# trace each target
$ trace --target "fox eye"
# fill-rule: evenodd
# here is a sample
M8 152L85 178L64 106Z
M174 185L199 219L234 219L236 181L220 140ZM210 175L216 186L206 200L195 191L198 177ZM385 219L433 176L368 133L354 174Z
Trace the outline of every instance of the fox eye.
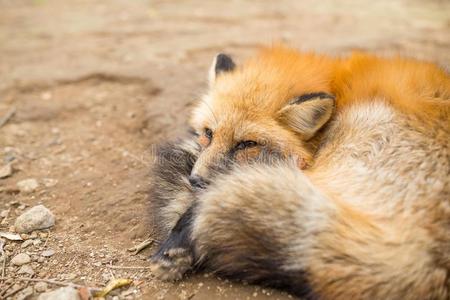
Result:
M235 148L237 150L242 150L248 148L254 147L257 146L257 142L249 140L250 141L243 141L238 143Z
M198 143L204 148L208 146L211 142L213 135L213 133L211 129L207 128L205 128L203 132L203 133L198 135Z
M213 135L213 133L211 129L207 128L205 128L204 131L205 136L210 140L212 139Z

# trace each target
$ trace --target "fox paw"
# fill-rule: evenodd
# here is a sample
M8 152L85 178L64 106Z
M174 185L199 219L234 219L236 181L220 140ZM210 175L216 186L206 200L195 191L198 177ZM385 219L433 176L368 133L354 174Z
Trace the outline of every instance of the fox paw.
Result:
M162 249L150 258L151 264L151 272L158 278L165 281L173 281L180 280L187 271L190 270L193 262L193 258L191 253L188 249L182 248L172 248L164 250Z

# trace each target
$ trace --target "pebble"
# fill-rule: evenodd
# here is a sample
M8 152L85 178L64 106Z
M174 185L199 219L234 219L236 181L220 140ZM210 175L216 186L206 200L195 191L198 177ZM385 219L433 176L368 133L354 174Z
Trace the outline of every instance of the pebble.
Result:
M31 178L29 179L22 180L16 183L17 186L21 192L27 193L35 191L39 186L39 185L36 179Z
M63 287L52 291L40 294L38 298L38 300L80 300L80 298L78 292L75 288L71 287Z
M70 274L62 274L62 277L65 279L70 281L76 279L77 275L73 273L68 273Z
M41 256L46 257L50 257L54 255L55 253L56 252L52 249L47 249L49 250L44 250L41 254Z
M25 212L17 218L15 224L15 228L16 232L23 233L27 233L35 230L44 229L54 226L55 222L55 218L53 214L44 205L38 205L31 208Z
M43 257L39 257L37 260L38 263L42 263L45 262L45 258Z
M35 274L35 273L32 267L28 265L24 265L18 270L18 274L26 274L32 276Z
M51 178L44 178L42 181L45 187L51 187L55 186L58 182L58 180Z
M5 218L8 217L10 210L8 209L6 210L4 210L0 212L0 216L1 218Z
M39 282L35 284L34 289L36 292L41 293L46 291L48 287L47 283L43 282Z
M13 172L11 164L8 164L0 168L0 178L6 178L12 175L12 170Z
M29 239L25 241L24 241L21 246L22 250L23 249L33 244L34 241L30 239Z
M25 253L19 253L11 259L11 262L13 265L20 266L24 265L31 262L31 259L29 255Z

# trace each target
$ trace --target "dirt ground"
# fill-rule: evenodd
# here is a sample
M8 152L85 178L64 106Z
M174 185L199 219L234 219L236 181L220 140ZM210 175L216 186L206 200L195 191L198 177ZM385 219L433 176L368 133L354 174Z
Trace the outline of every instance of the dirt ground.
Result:
M106 0L88 1L28 0L0 0L0 120L10 112L15 112L0 129L0 168L12 162L13 174L0 180L0 211L8 211L1 215L0 231L11 231L16 217L29 207L42 203L56 215L56 226L25 238L37 241L24 249L23 242L3 239L6 259L0 283L0 298L20 297L24 289L36 282L19 282L16 277L19 269L8 262L16 253L25 252L32 257L33 278L44 278L102 288L112 277L134 279L132 286L112 292L110 299L290 299L290 295L272 290L229 282L201 274L175 284L161 282L153 278L148 269L132 269L119 267L148 267L147 257L156 249L151 247L134 256L127 249L145 240L152 231L146 224L146 192L150 179L148 173L154 147L161 141L177 137L185 131L190 107L205 88L207 69L215 53L222 51L232 54L240 62L258 47L278 41L303 49L343 55L353 49L365 49L380 53L400 53L437 62L448 68L450 61L450 1L370 1L323 1L307 0L251 1L247 0L217 1L186 0L182 1ZM33 193L19 192L15 183L28 178L35 178L40 185ZM38 259L41 252L49 249L56 251L52 257Z

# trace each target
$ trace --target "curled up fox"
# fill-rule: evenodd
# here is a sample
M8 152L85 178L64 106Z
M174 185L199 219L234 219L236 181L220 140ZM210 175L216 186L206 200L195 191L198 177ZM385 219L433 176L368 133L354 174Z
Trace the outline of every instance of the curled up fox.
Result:
M398 57L384 58L360 52L341 58L302 52L279 46L265 49L238 67L228 55L219 54L211 67L209 90L193 111L191 119L193 134L180 142L161 147L158 164L154 166L150 198L152 220L162 240L160 248L151 258L153 274L164 280L179 280L187 273L207 270L231 279L283 289L297 296L314 299L450 299L450 78L448 73L434 64Z

